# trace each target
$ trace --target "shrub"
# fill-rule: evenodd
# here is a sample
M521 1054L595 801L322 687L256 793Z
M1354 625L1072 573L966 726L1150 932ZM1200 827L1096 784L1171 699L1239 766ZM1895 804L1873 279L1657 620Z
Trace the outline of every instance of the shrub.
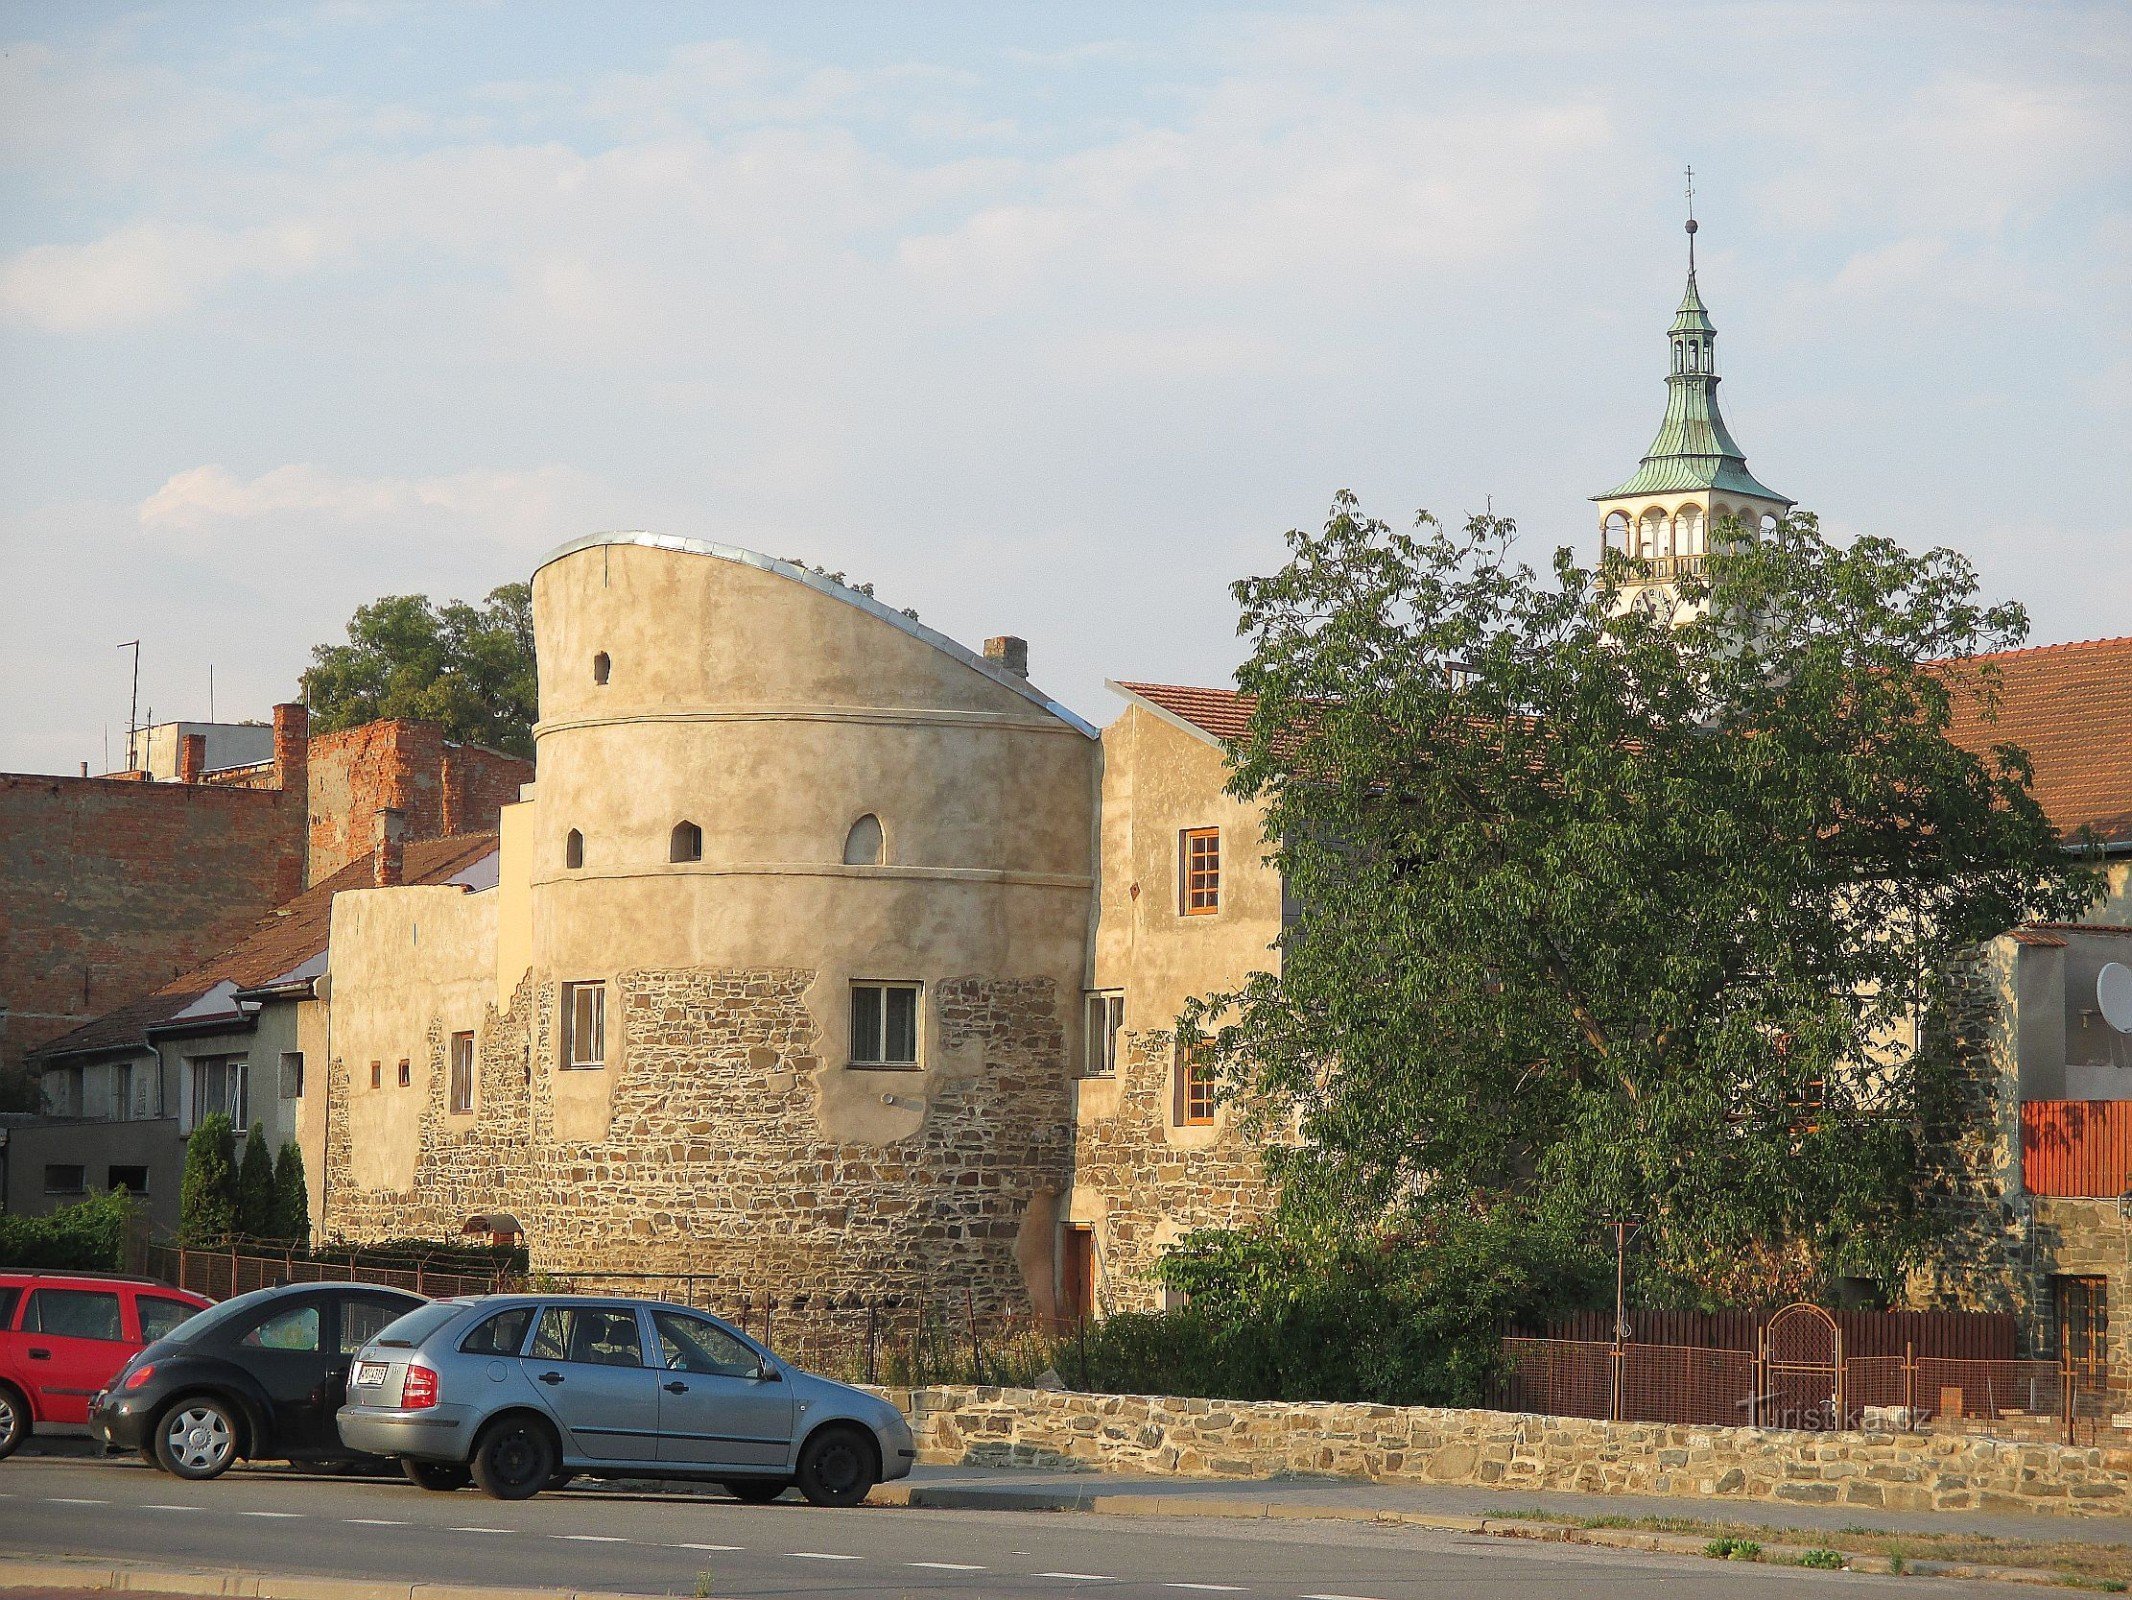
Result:
M1797 1559L1797 1564L1802 1567L1826 1570L1841 1570L1844 1566L1844 1557L1837 1551L1822 1546L1805 1551Z
M301 1150L294 1140L283 1142L274 1169L274 1214L271 1236L297 1244L307 1242L310 1233L307 1182Z
M135 1204L123 1188L96 1195L37 1218L0 1213L0 1264L10 1268L57 1270L115 1271L124 1268L124 1234Z
M180 1235L187 1244L210 1245L222 1243L236 1231L234 1132L228 1115L217 1112L201 1118L188 1142L180 1196Z
M273 1157L268 1152L263 1124L255 1121L249 1130L234 1184L235 1231L248 1238L279 1238Z

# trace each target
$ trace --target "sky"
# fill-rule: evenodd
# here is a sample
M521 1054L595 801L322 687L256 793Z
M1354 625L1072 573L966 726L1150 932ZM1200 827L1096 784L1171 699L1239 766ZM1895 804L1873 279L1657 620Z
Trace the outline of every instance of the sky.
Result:
M2025 601L2039 643L2132 631L2132 5L1595 1L1583 5L625 4L0 4L0 770L100 772L123 743L136 638L143 718L217 715L261 719L359 604L386 593L477 598L585 532L638 528L738 544L840 570L962 641L1024 635L1038 685L1098 723L1116 714L1105 678L1222 683L1242 656L1228 584L1280 565L1284 529L1317 524L1343 487L1385 518L1508 514L1536 567L1560 544L1597 549L1591 496L1629 475L1660 421L1667 328L1684 276L1682 168L1695 166L1701 287L1718 329L1723 409L1757 476L1848 534L1966 552L1991 596Z

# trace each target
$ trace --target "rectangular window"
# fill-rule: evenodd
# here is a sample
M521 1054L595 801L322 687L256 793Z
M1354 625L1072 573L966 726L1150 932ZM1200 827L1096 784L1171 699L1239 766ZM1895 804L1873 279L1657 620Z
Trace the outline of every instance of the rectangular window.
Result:
M1122 1024L1123 995L1116 992L1091 992L1085 998L1084 1076L1114 1076L1117 1069L1117 1055Z
M852 1065L876 1067L916 1067L918 1059L919 984L855 983L852 987L850 1058Z
M23 1318L23 1331L55 1336L117 1342L123 1339L119 1294L108 1291L64 1290L41 1287L33 1291Z
M407 1087L411 1085L411 1063L409 1058L402 1058L397 1062L396 1077L397 1085L401 1087Z
M474 1086L474 1033L458 1032L451 1036L450 1051L449 1109L455 1113L471 1112L473 1108Z
M304 1094L304 1057L301 1051L281 1052L280 1061L280 1097L284 1099L301 1099Z
M1174 1120L1180 1126L1209 1125L1215 1120L1215 1086L1212 1071L1204 1056L1204 1046L1191 1050L1178 1046L1174 1074L1175 1085Z
M112 1165L107 1167L106 1188L113 1190L123 1187L131 1195L137 1197L146 1195L149 1191L149 1169L143 1165Z
M48 1194L83 1194L86 1189L85 1167L80 1164L46 1164L44 1171L44 1192Z
M194 1126L203 1118L217 1111L227 1115L234 1128L242 1133L248 1126L247 1058L240 1056L196 1058L189 1063L191 1075L191 1119Z
M563 991L563 1040L562 1063L566 1069L590 1069L604 1067L604 982L565 984Z
M373 1090L382 1087L382 1062L374 1059L370 1064L370 1086Z
M1218 913L1220 882L1220 845L1218 828L1185 829L1181 835L1181 912L1186 915L1208 915Z

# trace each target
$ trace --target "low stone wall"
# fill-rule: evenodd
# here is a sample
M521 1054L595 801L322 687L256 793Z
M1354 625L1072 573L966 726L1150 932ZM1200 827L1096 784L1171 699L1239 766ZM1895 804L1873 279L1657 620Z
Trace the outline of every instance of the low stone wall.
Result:
M1599 1421L1501 1412L1347 1404L1253 1403L979 1387L946 1387L891 1392L912 1420L922 1462L1100 1470L1212 1478L1345 1477L1388 1483L1442 1484L1930 1510L2132 1515L2132 1449L2066 1447L1926 1433L1829 1433Z

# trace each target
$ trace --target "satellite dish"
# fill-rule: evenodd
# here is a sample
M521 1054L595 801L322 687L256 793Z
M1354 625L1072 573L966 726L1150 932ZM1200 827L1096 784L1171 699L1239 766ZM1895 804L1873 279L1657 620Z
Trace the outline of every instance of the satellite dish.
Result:
M2096 983L2097 1001L2103 1016L2112 1028L2122 1033L2132 1034L2132 969L2121 963L2111 961L2101 968Z

